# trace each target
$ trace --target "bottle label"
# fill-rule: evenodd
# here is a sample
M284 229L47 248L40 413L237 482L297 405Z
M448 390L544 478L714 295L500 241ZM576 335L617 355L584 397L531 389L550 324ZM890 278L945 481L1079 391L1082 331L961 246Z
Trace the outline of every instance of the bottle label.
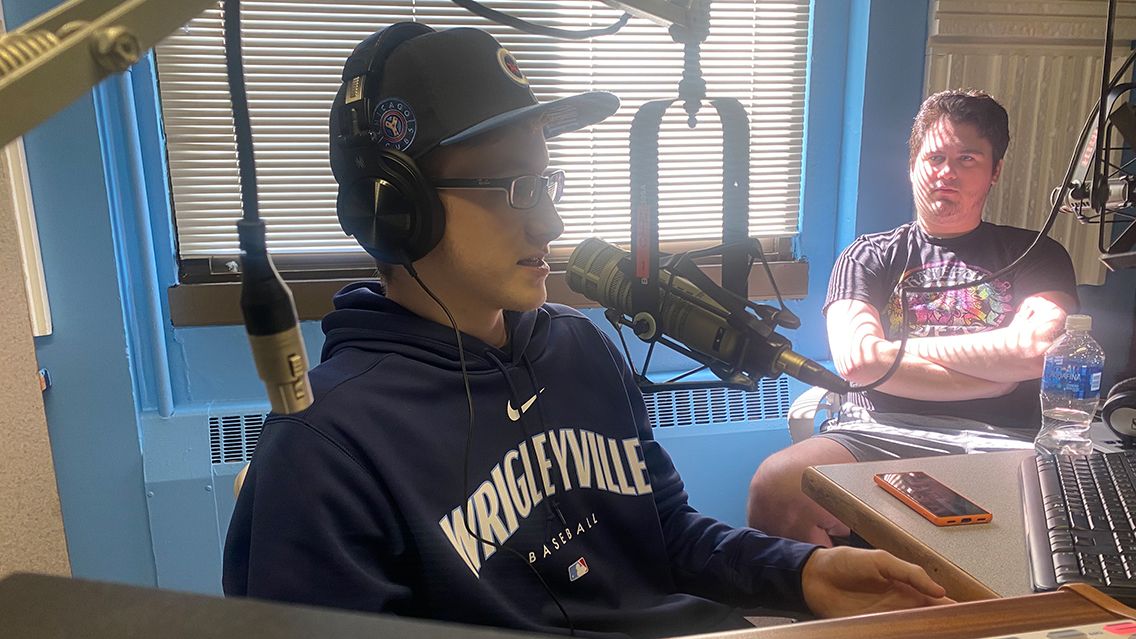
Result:
M1099 397L1103 366L1095 364L1084 364L1074 361L1068 361L1063 357L1052 357L1046 359L1043 373L1042 388L1047 391L1069 393L1074 399L1093 399Z

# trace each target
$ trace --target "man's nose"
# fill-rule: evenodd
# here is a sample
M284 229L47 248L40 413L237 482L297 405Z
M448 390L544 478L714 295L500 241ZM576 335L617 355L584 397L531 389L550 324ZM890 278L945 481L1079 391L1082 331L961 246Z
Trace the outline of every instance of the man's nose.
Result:
M556 209L555 205L548 196L544 196L539 204L530 211L527 219L526 230L530 237L541 244L549 242L559 237L564 232L564 224Z
M937 173L940 178L947 178L952 179L956 177L956 172L952 162L950 160L946 160L939 165Z

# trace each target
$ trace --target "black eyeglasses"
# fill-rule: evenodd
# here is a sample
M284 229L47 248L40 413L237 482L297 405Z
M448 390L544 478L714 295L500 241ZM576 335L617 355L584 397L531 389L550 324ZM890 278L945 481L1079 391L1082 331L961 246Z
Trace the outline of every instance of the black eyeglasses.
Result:
M556 169L547 172L543 175L525 175L508 178L487 178L441 179L432 181L436 189L492 189L506 191L508 203L512 208L523 210L534 208L540 201L542 194L546 193L553 203L558 202L564 193L565 174L563 170Z

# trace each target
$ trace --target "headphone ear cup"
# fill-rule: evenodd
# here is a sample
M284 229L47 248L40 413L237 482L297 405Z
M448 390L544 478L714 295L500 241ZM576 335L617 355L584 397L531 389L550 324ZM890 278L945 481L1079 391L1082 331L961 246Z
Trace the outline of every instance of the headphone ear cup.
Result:
M409 264L425 256L440 242L445 228L445 212L436 191L423 174L413 159L401 152L384 148L381 152L381 178L398 193L405 202L405 206L391 194L389 210L384 210L386 196L376 202L376 219L382 221L390 214L397 215L405 209L411 213L410 224L405 226L397 219L390 220L398 225L392 229L391 237L404 257L401 261L391 263ZM383 227L389 226L383 221Z
M1109 428L1118 434L1123 436L1136 438L1136 378L1129 378L1118 383L1113 386L1103 404L1101 410L1102 419Z
M445 224L444 210L435 190L424 177L413 160L401 152L385 149L379 151L379 175L362 177L346 188L340 187L337 208L340 223L346 233L353 236L375 259L385 263L407 265L423 257L437 245L443 235Z
M353 236L372 257L385 263L403 264L407 259L401 248L405 243L411 232L415 217L413 204L392 184L381 178L363 177L350 184L340 188L337 200L337 211L340 224L346 234Z

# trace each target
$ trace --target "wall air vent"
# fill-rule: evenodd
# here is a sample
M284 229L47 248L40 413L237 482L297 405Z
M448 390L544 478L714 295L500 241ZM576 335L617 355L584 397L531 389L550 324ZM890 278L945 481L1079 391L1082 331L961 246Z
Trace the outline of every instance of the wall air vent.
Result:
M216 416L210 414L209 421L211 459L213 464L230 463L241 463L249 461L257 443L266 417L265 413Z
M791 404L789 380L783 376L776 379L761 379L756 390L751 392L722 388L662 391L644 396L651 424L656 428L683 427L755 421L786 418ZM209 415L211 459L213 464L249 462L255 448L267 413Z
M749 392L741 390L721 388L662 391L645 396L648 413L652 425L657 428L680 427L786 418L791 404L789 380L784 375L775 379L760 379L756 390Z

